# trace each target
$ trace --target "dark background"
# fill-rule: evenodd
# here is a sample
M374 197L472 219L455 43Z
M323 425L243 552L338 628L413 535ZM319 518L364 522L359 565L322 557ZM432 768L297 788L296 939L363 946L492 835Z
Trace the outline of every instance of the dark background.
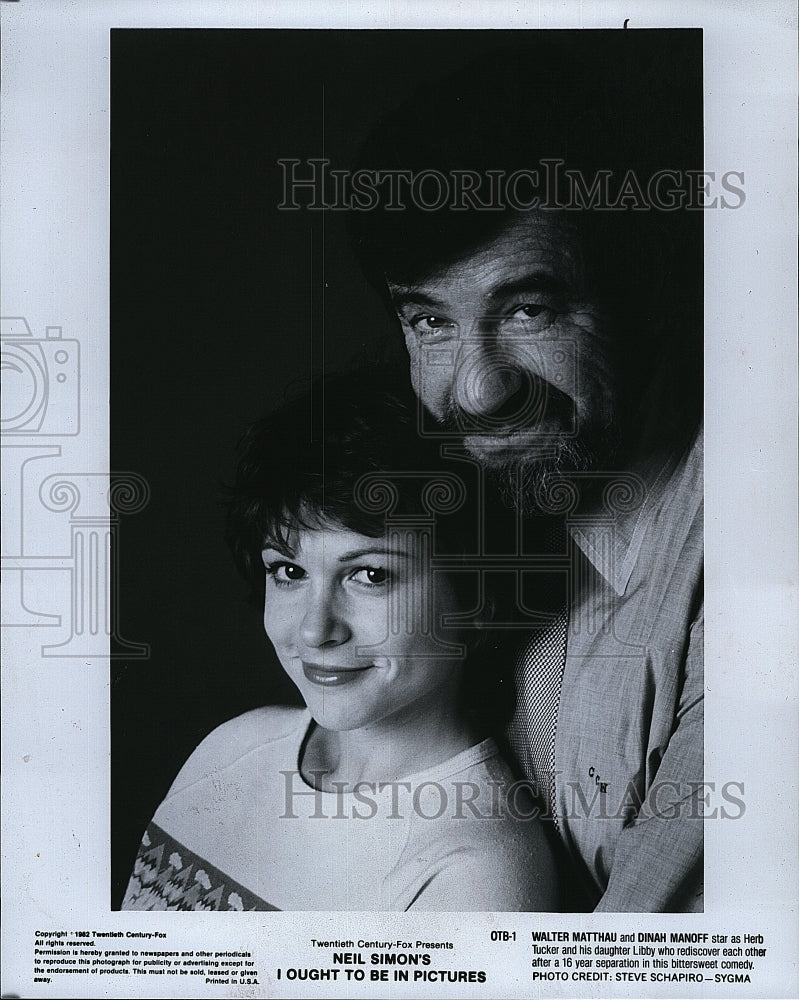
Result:
M522 46L541 33L516 31L116 30L111 32L111 473L135 472L147 479L152 495L145 510L122 517L115 571L116 631L124 640L150 645L148 659L127 659L118 643L111 669L112 798L112 908L119 906L142 832L180 767L203 736L223 721L259 704L297 701L296 689L283 676L224 544L222 499L238 438L249 423L280 401L286 389L318 373L388 359L408 365L398 332L375 292L366 285L347 243L343 212L279 211L283 183L278 158L328 157L333 168L351 165L358 147L381 112L402 101L421 81L449 75L479 52L491 53L508 42ZM575 37L597 44L597 32L574 32Z
M111 45L111 469L136 472L147 478L152 494L147 508L122 520L116 578L117 630L128 641L149 643L149 659L112 662L112 907L119 905L141 834L178 770L202 737L221 722L259 704L297 700L296 690L282 674L224 544L221 502L237 440L247 425L280 400L286 389L323 369L339 369L388 356L406 365L404 348L378 297L365 283L346 242L343 213L279 211L283 179L277 158L329 157L332 167L347 165L380 111L401 101L422 77L450 74L472 54L510 33L473 32L113 30Z

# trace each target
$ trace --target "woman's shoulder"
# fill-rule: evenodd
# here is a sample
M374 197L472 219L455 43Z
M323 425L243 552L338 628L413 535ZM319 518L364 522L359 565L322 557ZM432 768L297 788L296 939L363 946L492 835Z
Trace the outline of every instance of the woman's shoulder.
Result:
M223 723L211 732L199 746L220 744L228 746L232 750L244 753L266 743L281 739L294 732L308 716L307 709L303 708L283 706L262 706L251 710Z
M424 844L430 867L425 889L414 906L419 909L530 910L557 910L557 890L554 858L537 809L526 783L517 779L492 740L486 741L454 759L444 780L428 783L417 797L411 839Z
M231 766L251 754L269 745L296 736L300 737L307 725L308 715L307 709L282 706L264 706L249 711L223 723L206 736L193 752L181 769L168 794L172 795L194 783L208 778Z

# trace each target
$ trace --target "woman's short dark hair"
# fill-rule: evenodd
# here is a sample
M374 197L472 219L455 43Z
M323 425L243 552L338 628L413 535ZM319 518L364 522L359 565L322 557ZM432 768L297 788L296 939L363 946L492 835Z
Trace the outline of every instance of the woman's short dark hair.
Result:
M298 527L340 526L374 538L385 534L387 514L394 522L434 524L436 552L452 554L469 550L476 532L478 511L469 481L475 470L473 464L443 459L439 442L418 432L419 404L403 371L401 381L386 373L371 370L329 377L259 420L243 436L227 507L227 539L238 567L251 586L253 600L263 599L264 575L261 553L268 540L290 549L290 534Z

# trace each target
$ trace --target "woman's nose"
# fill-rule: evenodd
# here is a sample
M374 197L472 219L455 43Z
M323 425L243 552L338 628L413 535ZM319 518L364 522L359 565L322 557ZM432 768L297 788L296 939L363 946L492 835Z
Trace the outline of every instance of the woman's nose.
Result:
M309 595L300 629L302 642L309 648L318 648L337 645L347 641L351 633L344 617L337 611L331 598L323 594Z
M489 416L499 411L515 396L522 384L522 377L518 367L508 354L492 349L491 345L482 340L475 340L475 343L463 343L457 358L453 384L453 400L456 406L474 417Z

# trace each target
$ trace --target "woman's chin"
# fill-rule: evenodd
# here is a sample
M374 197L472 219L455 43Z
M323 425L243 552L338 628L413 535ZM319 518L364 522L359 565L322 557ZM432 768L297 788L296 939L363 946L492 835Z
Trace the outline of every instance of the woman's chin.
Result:
M363 718L361 713L357 711L356 706L338 705L330 704L338 699L329 697L308 699L308 708L317 726L331 732L348 732L363 728L371 720Z

